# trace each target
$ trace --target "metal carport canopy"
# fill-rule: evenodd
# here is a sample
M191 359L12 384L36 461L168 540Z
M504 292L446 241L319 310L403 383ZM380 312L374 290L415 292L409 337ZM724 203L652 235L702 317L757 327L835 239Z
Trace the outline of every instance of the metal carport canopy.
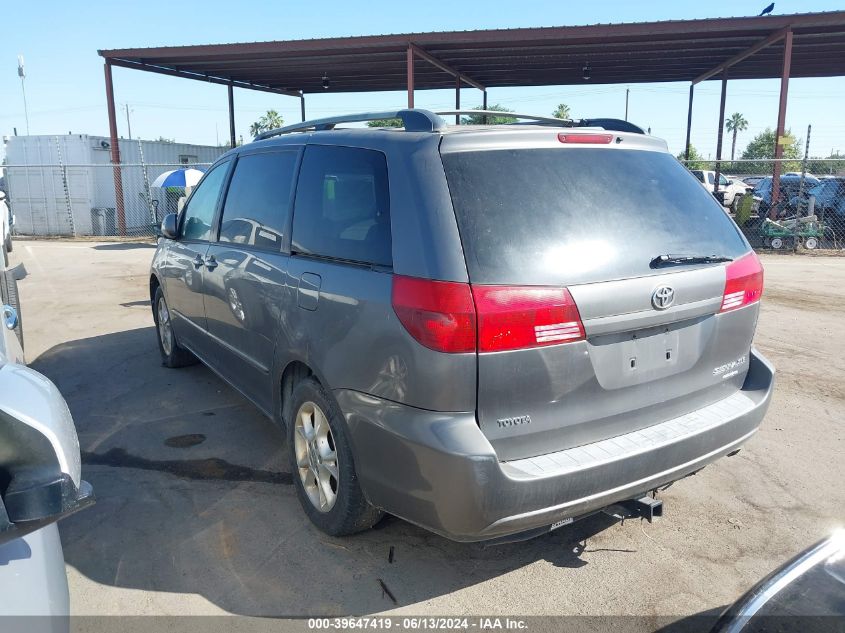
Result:
M468 85L483 90L483 108L487 106L487 88L525 86L690 81L686 150L689 155L694 86L701 81L718 78L722 81L716 163L717 175L720 169L727 79L781 78L775 159L782 155L789 78L845 76L845 11L788 15L513 29L417 33L266 42L104 50L98 52L105 60L105 76L118 221L122 233L125 227L112 68L116 66L227 85L231 147L236 146L233 88L238 87L299 97L304 122L306 93L393 91L407 89L409 109L414 107L414 89L454 88L459 111L461 86ZM778 199L780 161L774 163L772 200Z
M408 50L414 44L423 54L413 56L413 87L420 89L453 88L458 73L467 85L494 87L584 84L583 67L589 60L592 84L691 81L778 31L790 27L794 35L791 77L845 76L845 11L820 13L621 24L424 33L229 44L104 50L98 52L111 64L244 87L296 95L300 93L402 90L408 88ZM782 56L778 49L764 49L731 68L731 79L775 78L781 76ZM422 56L426 54L453 72L447 72ZM323 88L323 74L329 78L329 90Z

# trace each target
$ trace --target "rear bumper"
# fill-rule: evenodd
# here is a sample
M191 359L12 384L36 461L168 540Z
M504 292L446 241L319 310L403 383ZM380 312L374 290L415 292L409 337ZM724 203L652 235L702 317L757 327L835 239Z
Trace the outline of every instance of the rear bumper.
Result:
M753 348L744 388L729 398L690 414L625 435L539 457L501 463L476 423L474 413L443 413L420 410L348 390L335 392L351 431L356 458L356 467L364 492L371 503L391 513L456 541L475 541L491 539L539 528L590 513L617 502L641 496L646 492L686 476L741 446L757 430L771 399L775 369Z

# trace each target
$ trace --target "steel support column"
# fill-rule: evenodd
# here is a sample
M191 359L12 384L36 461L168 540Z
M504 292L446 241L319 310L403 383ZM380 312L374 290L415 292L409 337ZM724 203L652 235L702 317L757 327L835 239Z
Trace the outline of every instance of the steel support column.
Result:
M107 107L109 122L110 144L111 161L113 165L113 172L118 232L121 236L126 234L126 219L120 160L120 154L112 76L111 64L107 61L104 66Z
M724 68L722 72L721 95L720 99L719 120L719 125L717 139L715 171L714 192L718 192L721 173L721 162L723 142L726 96L726 92L728 77L728 69Z
M690 148L691 128L693 104L694 90L695 84L691 83L689 91L689 99L687 123L685 151L685 160L689 162L690 156Z
M461 102L460 98L461 96L460 92L461 88L461 78L456 76L455 109L460 110L461 106ZM455 124L458 125L460 124L460 115L455 114Z
M785 121L788 92L788 87L791 65L793 34L789 28L785 33L779 105L774 154L775 158L771 194L771 203L769 213L770 217L774 218L776 214L776 205L779 199L779 181L781 173L781 165L780 160L783 155L783 139L785 131Z
M407 81L408 103L408 108L413 110L414 106L414 56L413 45L409 44L407 51Z
M300 98L301 116L301 120L303 123L306 119L306 115L305 102L304 92L300 90Z
M227 88L228 90L228 111L229 119L230 141L230 147L232 148L236 147L236 136L235 127L234 108L233 89L233 85L230 83Z

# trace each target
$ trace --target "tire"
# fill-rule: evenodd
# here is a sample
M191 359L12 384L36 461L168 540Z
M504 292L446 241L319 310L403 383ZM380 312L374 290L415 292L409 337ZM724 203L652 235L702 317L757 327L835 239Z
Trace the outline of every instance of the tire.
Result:
M22 350L24 347L24 340L22 318L23 320L21 305L17 285L17 281L9 270L0 271L0 297L2 304L11 306L17 312L17 323L14 329Z
M195 364L199 361L192 353L178 344L175 333L170 322L170 313L162 289L158 287L155 293L153 303L153 314L156 327L157 339L163 365L170 368L177 368ZM169 336L169 343L165 343Z
M784 247L784 242L783 238L777 237L773 237L770 242L771 248L776 249L780 249Z
M803 244L804 248L811 250L818 248L818 238L810 236L805 239Z
M344 418L334 400L314 377L307 377L295 385L286 412L289 461L296 493L304 512L315 526L331 536L346 536L368 529L382 518L383 512L368 503L359 485L349 435ZM323 486L318 482L315 472L326 478ZM335 476L331 475L333 465Z
M6 236L5 244L7 253L11 253L13 250L13 243L12 239L11 234L10 234Z

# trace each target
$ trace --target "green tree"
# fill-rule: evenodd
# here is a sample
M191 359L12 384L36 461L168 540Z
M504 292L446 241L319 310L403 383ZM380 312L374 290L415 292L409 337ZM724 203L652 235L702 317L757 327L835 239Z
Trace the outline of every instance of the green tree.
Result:
M808 162L808 171L818 176L823 175L830 175L845 174L845 154L837 151L832 153L827 157L817 157L811 158Z
M711 162L707 161L692 144L690 144L689 161L685 161L685 152L683 151L677 155L677 159L683 163L689 169L711 170L713 166Z
M385 127L398 128L403 127L403 123L401 119L397 118L391 119L380 119L369 121L367 122L367 126L375 128Z
M560 103L557 107L552 114L553 117L566 120L570 119L571 117L570 107L566 104Z
M725 123L725 126L728 132L732 133L731 161L735 161L735 155L736 141L738 132L745 131L748 126L748 122L741 113L735 112L731 116Z
M250 134L254 137L264 132L279 128L285 124L283 118L276 110L268 110L266 114L261 116L259 119L250 126Z
M513 123L518 120L514 117L490 115L474 114L461 118L461 124L464 125L502 124ZM491 105L486 110L506 113L514 111L498 104ZM480 105L473 110L483 110Z
M773 159L775 155L776 132L767 127L763 132L759 133L750 141L741 155L741 159L767 161ZM782 144L783 152L782 157L789 160L782 163L781 173L800 170L801 166L800 160L802 155L801 141L793 136L790 130L786 130L784 136L785 143ZM749 167L756 167L756 172L770 169L770 164L759 165L749 165Z

